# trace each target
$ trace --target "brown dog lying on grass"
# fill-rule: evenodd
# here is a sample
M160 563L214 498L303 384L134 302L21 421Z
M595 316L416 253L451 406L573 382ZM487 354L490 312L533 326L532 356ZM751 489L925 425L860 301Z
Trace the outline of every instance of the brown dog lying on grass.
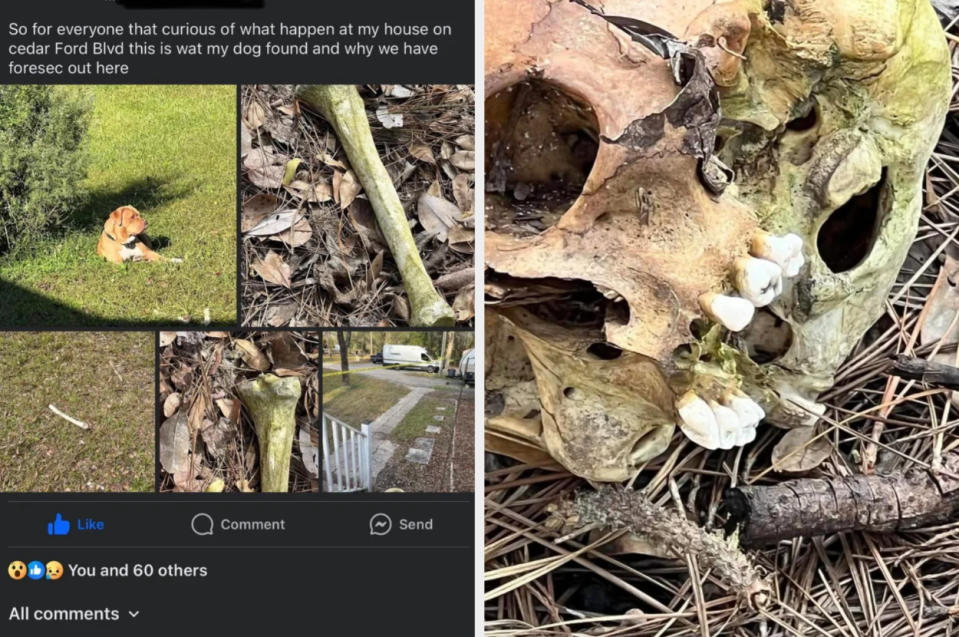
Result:
M104 225L104 229L100 236L97 248L97 253L111 262L118 264L131 261L151 261L168 260L179 264L183 259L172 258L168 259L152 250L148 238L144 233L147 227L147 223L136 208L129 206L122 206L111 213Z

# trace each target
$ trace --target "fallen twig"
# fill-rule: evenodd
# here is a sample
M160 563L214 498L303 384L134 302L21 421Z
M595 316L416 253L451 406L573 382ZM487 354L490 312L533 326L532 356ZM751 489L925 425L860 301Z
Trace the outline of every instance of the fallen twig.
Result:
M728 489L724 496L724 504L729 514L730 524L740 527L740 536L744 544L759 545L797 537L807 537L851 530L878 532L901 531L950 521L959 509L959 480L939 472L915 467L905 471L881 475L859 475L847 477L797 479L770 486L745 486ZM943 467L952 476L959 470L959 453L954 453L944 458Z
M51 404L47 406L53 413L70 422L85 430L89 430L89 425L66 414L55 407L55 406Z
M901 355L896 357L893 364L892 373L898 377L914 380L918 380L930 386L959 390L959 368L941 363Z
M720 581L731 591L742 597L753 609L764 608L770 601L771 587L752 562L738 547L735 541L723 538L720 533L707 531L673 510L654 503L641 492L608 487L593 492L579 492L573 500L566 501L557 506L549 525L563 530L578 529L589 526L595 528L625 529L646 539L653 545L676 559L694 555L702 569L711 569Z

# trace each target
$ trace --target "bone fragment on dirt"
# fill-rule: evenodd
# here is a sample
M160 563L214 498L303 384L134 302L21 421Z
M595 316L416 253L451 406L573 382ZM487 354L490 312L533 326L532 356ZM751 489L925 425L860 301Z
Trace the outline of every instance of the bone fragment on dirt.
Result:
M333 127L372 206L379 225L402 277L411 308L410 323L415 326L453 326L455 316L453 310L435 288L426 270L410 230L406 214L390 177L380 159L371 134L363 101L355 87L351 85L305 85L298 88L297 98L310 108L319 111Z
M242 382L237 387L237 392L252 416L259 446L261 492L287 492L289 484L289 470L293 439L296 427L295 412L301 393L301 386L297 376L279 377L272 374L263 374L256 378Z

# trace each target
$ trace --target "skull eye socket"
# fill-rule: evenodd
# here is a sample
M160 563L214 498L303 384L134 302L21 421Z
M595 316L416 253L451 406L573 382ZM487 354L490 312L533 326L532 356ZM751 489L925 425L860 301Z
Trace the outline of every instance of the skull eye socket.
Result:
M511 231L530 234L542 231L556 223L580 195L597 156L599 145L599 125L594 110L588 103L555 85L541 80L529 80L512 85L490 96L485 103L487 218L493 227L507 228Z
M592 344L587 348L587 352L596 357L603 360L614 360L622 356L623 350L607 342L598 342Z
M878 232L883 189L886 179L886 169L883 169L880 181L863 193L856 195L829 215L817 234L817 248L821 259L833 273L842 273L853 269L865 260L871 252Z

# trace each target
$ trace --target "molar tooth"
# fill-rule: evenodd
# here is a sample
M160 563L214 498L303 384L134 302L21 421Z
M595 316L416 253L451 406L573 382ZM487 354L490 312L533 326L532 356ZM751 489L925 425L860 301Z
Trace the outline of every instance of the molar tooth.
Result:
M709 401L709 406L715 418L718 425L719 439L719 447L722 449L731 449L735 444L743 425L735 411L728 407L721 405L714 401Z
M755 426L748 426L740 430L736 442L736 446L743 446L752 442L755 440L757 434L757 430Z
M788 276L796 276L788 273L794 269L789 267L790 259L798 255L801 257L803 244L802 240L799 236L792 233L780 236L761 231L752 237L750 252L753 256L769 260L780 266ZM793 267L798 275L798 268Z
M711 319L720 323L729 330L736 332L745 328L752 319L755 311L753 304L744 298L712 293L707 293L698 297L701 307L706 315Z
M716 417L709 404L690 389L676 401L676 409L680 416L680 428L687 437L697 444L708 449L716 449L720 442L719 425Z
M757 307L768 305L782 290L782 276L783 272L779 265L769 260L752 257L743 257L736 260L735 265L735 284L741 295Z
M790 278L798 275L800 270L805 262L805 261L801 251L789 259L783 269L785 276Z
M742 422L745 424L754 426L760 422L766 415L761 406L746 395L738 390L734 390L725 396L725 404L737 413Z

